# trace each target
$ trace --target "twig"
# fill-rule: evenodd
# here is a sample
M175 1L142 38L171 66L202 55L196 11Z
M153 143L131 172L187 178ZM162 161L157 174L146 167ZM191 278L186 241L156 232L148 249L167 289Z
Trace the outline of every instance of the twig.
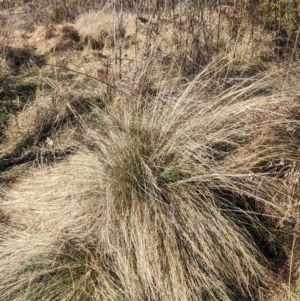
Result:
M96 77L86 74L82 72L71 69L66 67L53 64L46 63L45 65L56 67L66 70L79 74L83 75L96 80L101 82L111 87L112 88L116 88L116 87L107 82L104 81Z

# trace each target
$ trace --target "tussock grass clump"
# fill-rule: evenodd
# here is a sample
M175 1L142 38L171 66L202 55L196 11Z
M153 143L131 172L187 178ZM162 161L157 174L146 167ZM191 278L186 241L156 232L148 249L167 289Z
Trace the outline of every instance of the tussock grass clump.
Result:
M235 301L292 300L293 289L299 290L299 138L299 69L293 62L298 44L293 44L293 55L285 58L274 54L274 32L261 25L247 6L223 0L217 6L199 1L132 1L97 2L101 10L86 11L96 2L75 0L55 4L64 19L75 22L60 24L47 23L51 9L37 11L33 19L25 21L31 33L20 30L22 23L9 26L19 16L33 12L35 7L19 6L12 20L3 17L1 58L0 121L1 138L0 157L0 300L34 300L153 301L164 300ZM271 62L275 59L285 64L283 68ZM80 10L85 12L73 20ZM35 54L35 46L40 55Z
M29 47L15 47L7 46L5 47L0 47L0 51L1 55L4 59L6 64L6 66L10 68L10 73L19 74L22 70L23 69L28 69L37 66L41 67L45 62L44 58L43 57L36 54L35 54L33 49Z
M25 233L19 239L11 238L0 246L0 297L15 300L215 300L267 300L275 291L276 273L288 263L287 255L278 260L278 253L288 253L297 222L287 218L289 226L278 225L284 219L285 207L281 204L298 195L298 191L288 194L291 185L283 179L293 168L287 163L294 162L294 171L300 163L295 148L299 137L293 132L285 136L281 133L291 127L300 128L297 117L298 103L285 95L255 96L258 87L254 84L206 99L200 77L177 97L157 98L154 102L138 106L135 102L125 104L122 112L109 105L103 110L94 110L94 117L99 121L86 129L86 146L67 160L50 169L37 171L16 185L7 196L3 209L10 213L12 221L22 214ZM286 232L284 237L277 232Z
M127 42L128 39L135 34L137 30L136 25L136 17L134 14L126 13L120 13L104 10L102 11L91 11L88 13L83 14L76 19L75 25L82 39L93 49L103 50L107 50L116 47L120 47Z
M57 25L50 23L50 24L43 26L38 27L30 36L29 42L36 47L37 47L39 52L43 53L47 53L59 51L64 51L70 49L77 50L81 50L82 46L80 42L80 36L74 25L68 23L64 24Z

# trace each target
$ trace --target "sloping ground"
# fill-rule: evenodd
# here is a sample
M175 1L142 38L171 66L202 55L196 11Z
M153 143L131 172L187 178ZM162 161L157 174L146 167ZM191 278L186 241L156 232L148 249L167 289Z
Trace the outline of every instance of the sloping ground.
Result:
M299 292L299 125L299 68L290 61L275 66L271 36L261 28L255 31L255 37L247 31L247 18L241 23L239 33L233 28L229 16L218 10L206 15L210 25L206 34L202 35L203 26L194 18L175 15L139 15L102 10L82 15L72 23L39 25L33 32L12 32L11 28L0 29L10 34L1 52L1 75L0 215L0 300L7 300L206 300L275 300L297 300Z

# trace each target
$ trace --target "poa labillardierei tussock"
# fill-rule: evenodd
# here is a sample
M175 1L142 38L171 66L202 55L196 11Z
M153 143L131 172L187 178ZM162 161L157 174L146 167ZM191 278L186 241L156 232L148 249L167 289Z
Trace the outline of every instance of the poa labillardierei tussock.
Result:
M19 238L11 237L1 244L0 297L12 300L201 300L266 300L275 290L276 270L274 257L279 248L276 233L285 230L277 226L284 215L283 203L287 196L284 177L290 170L290 163L298 164L296 148L297 136L290 128L298 128L297 112L300 105L288 94L261 94L262 81L229 89L226 93L208 98L200 76L177 96L166 96L140 106L127 101L122 111L109 105L103 110L94 111L93 128L86 123L86 146L82 145L77 154L49 169L42 169L18 183L8 195L4 207L7 212L19 204L19 212L11 212L12 219L24 215L22 222L25 231ZM290 235L285 228L286 238L280 236L282 245L290 243ZM266 77L264 86L270 85L272 80Z

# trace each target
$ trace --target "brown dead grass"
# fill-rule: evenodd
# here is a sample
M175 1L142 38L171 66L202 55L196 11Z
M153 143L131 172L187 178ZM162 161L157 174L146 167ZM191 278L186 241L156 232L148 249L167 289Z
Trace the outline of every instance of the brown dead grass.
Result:
M135 21L135 17L133 14L121 13L123 14L101 11L93 11L86 14L81 15L76 21L75 25L79 32L82 39L88 43L92 49L104 50L108 50L112 48L117 47L116 43L122 43L122 40L128 40L135 35L136 31Z
M29 68L30 66L33 62L32 50L29 48L17 48L8 46L2 49L1 50L2 54L6 60L7 63L10 68L14 70L17 70L24 66L25 67Z
M46 26L40 26L35 32L30 35L29 43L37 47L38 51L45 54L57 51L64 51L68 49L78 50L81 49L80 37L78 33L73 24L66 24L58 25L50 24Z
M28 69L38 83L36 97L6 122L0 152L2 163L10 159L12 164L1 173L0 198L0 299L19 300L137 300L225 300L278 301L293 300L293 288L297 286L299 247L299 155L299 95L298 91L299 69L291 60L282 67L271 63L274 58L272 35L259 26L251 28L249 15L237 16L232 7L204 10L201 18L197 11L181 2L172 13L166 9L156 13L117 12L110 9L86 13L78 17L74 23L42 25L30 33L2 28L11 38L5 40L8 49L25 49L35 47L38 53L47 55L48 65L36 70ZM3 66L7 66L6 76L10 76L9 60L3 59ZM21 60L21 65L30 67L30 60ZM11 59L11 65L18 57L17 52Z
M35 301L42 296L48 300L87 298L94 300L118 300L121 296L127 300L140 300L144 298L171 300L198 300L198 297L227 300L236 300L242 297L249 300L265 300L275 293L275 283L279 281L276 272L285 271L288 255L274 259L276 252L289 254L291 238L297 217L288 213L287 200L291 203L298 193L293 182L286 181L297 174L299 159L294 147L298 140L297 135L281 135L290 128L299 127L297 116L298 102L286 92L269 96L254 96L259 86L272 85L272 77L259 80L254 84L206 99L204 72L180 95L172 99L157 98L154 102L138 108L133 101L121 110L115 110L115 103L110 104L104 111L97 110L93 129L86 122L86 146L77 154L51 168L43 168L24 178L7 193L7 200L2 205L13 221L19 220L26 233L17 239L10 239L1 246L3 269L8 271L1 293L3 297L11 295L17 300L27 291ZM16 248L28 264L26 273L22 274L18 268L19 257L6 257ZM64 282L64 289L53 290L53 284L61 286ZM299 209L293 208L293 215Z

